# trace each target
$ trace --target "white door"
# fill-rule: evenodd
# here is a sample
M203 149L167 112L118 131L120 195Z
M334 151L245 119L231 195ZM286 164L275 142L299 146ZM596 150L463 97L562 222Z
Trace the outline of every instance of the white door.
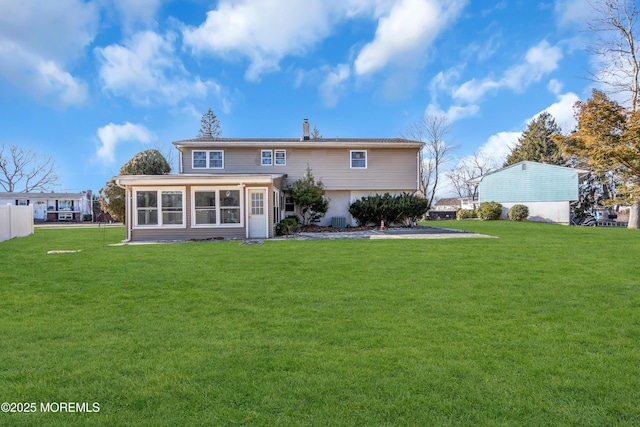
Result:
M45 202L39 202L41 201L34 203L34 219L39 220L45 220L46 218L46 207Z
M249 216L249 238L267 238L267 216L268 218L266 207L266 190L249 190L248 202L249 206L248 208Z

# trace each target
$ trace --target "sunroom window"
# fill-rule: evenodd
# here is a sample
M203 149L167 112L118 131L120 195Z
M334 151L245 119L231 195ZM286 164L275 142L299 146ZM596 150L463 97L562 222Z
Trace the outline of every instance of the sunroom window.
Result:
M158 210L157 191L138 191L136 197L137 205L137 225L158 225Z
M166 225L170 224L175 225L183 224L183 206L182 202L183 198L181 191L162 191L162 222Z
M198 225L213 224L217 224L216 213L216 191L194 191L195 211L195 223Z
M220 193L220 208L221 224L239 224L241 219L240 210L240 190L222 190Z
M139 190L135 191L135 198L136 202L135 211L136 226L184 226L184 191L180 189L169 189L165 190Z
M232 225L236 226L242 223L241 191L237 189L233 189L209 187L197 187L192 190L192 224L196 227L206 227Z

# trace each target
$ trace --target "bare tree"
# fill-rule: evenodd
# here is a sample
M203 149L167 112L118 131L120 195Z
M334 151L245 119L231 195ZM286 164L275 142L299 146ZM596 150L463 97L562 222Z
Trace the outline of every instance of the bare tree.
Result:
M58 178L55 172L55 161L49 156L43 157L39 156L31 150L26 150L16 145L9 145L8 147L3 144L0 147L0 185L6 192L27 192L40 190L47 191L55 184Z
M420 191L429 202L429 206L432 206L437 191L441 183L440 176L444 164L448 162L451 158L451 153L456 147L449 145L445 140L446 135L450 132L450 126L446 117L435 115L425 115L423 119L411 125L403 136L405 138L425 143L425 147L421 150L420 163Z
M636 43L640 38L640 31L637 27L640 11L637 4L637 0L591 0L590 4L596 14L592 21L588 23L588 30L598 35L590 46L590 50L600 61L598 70L592 76L594 80L610 88L610 93L628 93L632 111L636 111L640 106L640 48Z
M486 174L491 171L497 169L498 165L497 161L484 153L474 153L473 155L463 158L458 165L452 168L446 175L454 187L456 192L459 197L468 197L476 199L478 195L478 183L471 180Z

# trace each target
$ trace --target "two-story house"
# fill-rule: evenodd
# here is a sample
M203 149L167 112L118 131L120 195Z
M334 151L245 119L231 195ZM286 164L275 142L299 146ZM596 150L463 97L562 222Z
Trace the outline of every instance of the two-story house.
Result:
M56 193L52 192L48 193L42 192L36 193L14 192L0 192L0 205L33 206L33 219L38 222L42 222L46 221L53 222L67 221L72 222L79 222L83 220L85 216L91 215L92 209L92 192L90 190L80 193Z
M284 217L294 213L295 207L287 192L287 186L301 178L309 166L317 181L322 181L329 200L329 210L321 225L327 225L336 217L344 218L346 223L355 225L348 212L349 204L365 195L389 193L415 192L419 187L419 154L423 144L417 141L402 139L370 139L336 138L309 139L309 124L305 118L302 139L198 138L173 142L179 152L179 174L152 176L116 176L116 183L126 189L126 209L127 241L154 240L179 240L225 238L266 238L274 236L275 225Z

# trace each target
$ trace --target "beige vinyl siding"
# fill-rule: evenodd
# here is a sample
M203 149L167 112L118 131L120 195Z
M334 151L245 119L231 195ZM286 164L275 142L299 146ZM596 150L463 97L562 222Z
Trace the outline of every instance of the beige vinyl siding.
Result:
M187 150L182 157L184 173L205 173L220 174L257 173L288 174L287 181L289 183L301 178L309 165L317 180L322 180L327 190L369 190L380 191L395 190L410 191L417 190L418 173L417 158L418 150L414 148L355 148L346 146L345 148L288 148L284 145L276 148L268 147L272 150L281 149L286 150L286 165L261 166L260 162L261 147L225 147L225 169L192 169L192 149ZM367 152L367 169L351 169L351 153L353 149Z
M244 227L235 227L233 228L226 228L204 229L200 228L194 229L190 228L182 229L133 229L131 232L131 241L173 241L198 240L222 238L227 239L246 239L246 232Z

